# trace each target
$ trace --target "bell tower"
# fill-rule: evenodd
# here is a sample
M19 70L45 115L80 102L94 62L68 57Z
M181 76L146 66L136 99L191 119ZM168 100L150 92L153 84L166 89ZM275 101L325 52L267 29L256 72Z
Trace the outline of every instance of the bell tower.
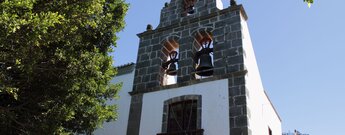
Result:
M232 0L230 6L224 9L221 0L173 0L165 4L161 12L159 26L155 29L148 25L146 31L137 34L140 39L132 92L130 92L131 98L127 131L127 135L218 135L268 135L269 131L275 134L281 134L280 119L263 89L247 25L247 15L242 5L238 5Z

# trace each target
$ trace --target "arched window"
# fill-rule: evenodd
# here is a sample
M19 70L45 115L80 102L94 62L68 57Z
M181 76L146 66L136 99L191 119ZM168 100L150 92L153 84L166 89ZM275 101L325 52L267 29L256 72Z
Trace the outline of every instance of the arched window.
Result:
M169 40L165 40L164 45L162 49L162 58L165 62L163 63L162 67L164 71L163 72L162 85L167 85L176 84L177 82L178 61L179 49L179 44L173 39L167 39Z
M203 31L201 32L197 32L196 37L195 35L194 49L196 50L195 53L194 58L195 66L195 78L198 79L199 79L211 76L213 75L213 41L212 34L209 32Z
M185 16L191 15L195 13L195 6L196 0L183 0L183 11L182 15Z

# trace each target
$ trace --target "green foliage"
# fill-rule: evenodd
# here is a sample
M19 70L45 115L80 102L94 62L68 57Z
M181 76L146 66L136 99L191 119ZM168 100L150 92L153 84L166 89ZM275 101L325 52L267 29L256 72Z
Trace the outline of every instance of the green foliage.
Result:
M105 121L116 120L116 106L106 104L107 101L115 97L121 85L119 84L114 85L108 84L117 72L112 66L112 58L108 54L116 44L116 33L124 28L124 18L128 5L122 0L1 0L0 5L0 126L0 134L57 134L90 133Z
M314 1L315 0L302 0L307 3L308 3L308 6L309 8Z
M313 0L302 0L305 2L309 3L313 3Z

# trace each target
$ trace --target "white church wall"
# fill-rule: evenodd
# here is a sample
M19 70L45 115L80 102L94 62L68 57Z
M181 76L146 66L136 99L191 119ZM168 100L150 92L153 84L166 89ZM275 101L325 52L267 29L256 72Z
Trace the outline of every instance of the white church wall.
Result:
M202 95L202 109L201 120L202 118L201 127L205 130L203 134L208 135L229 134L229 112L228 105L229 107L228 94L228 82L227 78L222 80L212 81L183 87L149 93L143 94L143 100L141 120L140 129L140 135L154 135L161 132L162 126L163 106L165 101L171 98L186 95Z
M249 128L252 132L252 135L269 135L269 127L274 135L282 135L281 123L280 119L278 115L275 111L271 103L265 93L260 76L259 70L257 64L255 57L254 51L251 40L246 20L242 16L241 20L242 32L243 45L244 53L244 64L248 72L246 76L246 81L247 95L247 105L249 109L248 113L249 117Z
M108 122L104 123L102 128L97 129L94 133L96 135L125 135L127 130L129 112L131 97L128 92L132 91L134 75L134 70L130 73L117 76L110 82L113 83L120 83L122 82L123 84L122 88L119 93L119 99L114 100L107 102L110 104L117 104L118 108L117 113L118 111L118 117L116 121Z

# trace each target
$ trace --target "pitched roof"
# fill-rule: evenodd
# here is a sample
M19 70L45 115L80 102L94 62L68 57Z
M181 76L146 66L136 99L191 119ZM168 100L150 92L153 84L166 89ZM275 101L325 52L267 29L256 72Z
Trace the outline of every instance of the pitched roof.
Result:
M118 74L117 72L117 76L127 74L132 72L135 68L135 63L131 62L131 63L126 64L115 67L116 69L117 67Z

